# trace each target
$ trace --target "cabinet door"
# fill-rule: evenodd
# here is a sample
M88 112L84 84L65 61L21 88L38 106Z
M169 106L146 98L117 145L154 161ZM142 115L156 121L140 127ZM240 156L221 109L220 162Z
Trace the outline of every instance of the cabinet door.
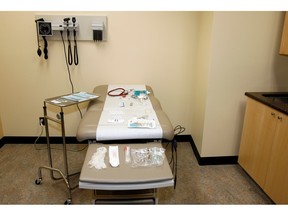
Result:
M288 14L286 11L285 16L283 28L281 41L280 50L280 52L279 53L283 55L288 55Z
M288 116L280 113L277 117L278 121L275 133L275 137L272 148L270 163L268 170L267 177L265 185L264 190L272 199L275 203L284 204L288 204Z
M247 98L246 109L245 113L244 124L242 134L238 162L245 171L257 182L259 186L264 187L265 180L271 153L271 143L273 142L274 132L276 127L275 114L271 108L256 101L250 98Z

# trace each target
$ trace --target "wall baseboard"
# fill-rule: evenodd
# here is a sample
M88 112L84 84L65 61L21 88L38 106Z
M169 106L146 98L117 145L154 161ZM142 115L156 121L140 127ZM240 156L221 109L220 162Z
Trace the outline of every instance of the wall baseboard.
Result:
M191 135L177 135L176 138L177 142L189 142L191 145L191 147L199 165L218 165L233 164L237 164L238 156L230 156L208 157L201 157L198 151L193 139ZM32 144L36 142L37 137L26 136L22 137L18 136L5 136L0 139L0 148L6 144ZM66 137L66 143L75 144L87 144L87 140L86 142L78 142L76 138L77 137ZM57 144L61 144L62 142L62 137L50 137L50 143ZM38 141L37 139L37 144L45 144L46 142L46 137L39 137ZM139 142L139 140L127 140L118 142L117 143L127 143ZM142 142L144 142L143 139Z
M199 165L223 165L234 164L238 164L238 156L226 156L208 157L201 157L195 144L193 139L191 135L189 135L189 138L188 138L192 148L195 156L197 160Z
M1 140L0 142L4 144L2 145L9 144L32 144L36 142L37 139L37 144L46 144L47 142L46 137L44 136L37 138L39 137L29 136L4 136ZM57 144L61 144L62 142L62 137L58 136L56 137L52 137L51 135L50 139L50 143ZM66 143L69 143L74 144L79 143L76 138L77 137L66 137Z

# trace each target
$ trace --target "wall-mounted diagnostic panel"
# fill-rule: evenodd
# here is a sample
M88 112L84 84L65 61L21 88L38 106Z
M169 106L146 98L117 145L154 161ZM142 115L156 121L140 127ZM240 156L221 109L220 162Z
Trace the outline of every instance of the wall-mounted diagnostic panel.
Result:
M70 32L77 31L77 41L81 40L102 41L107 41L107 16L101 16L71 15L42 15L40 14L35 16L35 21L37 21L38 35L41 36L47 36L47 40L62 40L60 32L67 32L67 30L72 31Z

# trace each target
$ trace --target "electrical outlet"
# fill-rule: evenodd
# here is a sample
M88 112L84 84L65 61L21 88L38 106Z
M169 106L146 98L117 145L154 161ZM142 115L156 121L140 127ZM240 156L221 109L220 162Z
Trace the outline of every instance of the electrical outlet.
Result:
M44 126L45 124L44 117L39 117L39 124L40 126Z

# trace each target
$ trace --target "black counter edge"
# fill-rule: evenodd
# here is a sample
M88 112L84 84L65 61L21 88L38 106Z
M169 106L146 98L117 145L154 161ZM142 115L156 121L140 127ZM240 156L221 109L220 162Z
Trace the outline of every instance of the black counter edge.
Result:
M196 158L198 163L200 166L205 165L218 165L233 164L237 164L238 156L229 156L207 157L201 157L198 151L193 139L191 135L178 135L174 138L176 138L177 142L189 142L191 145L192 150ZM5 136L0 139L0 148L6 144L32 144L36 142L37 137L29 136ZM87 140L85 143L85 141L81 142L77 141L76 137L66 137L66 143L75 144L87 144ZM57 144L61 144L62 142L62 137L50 137L50 143ZM37 144L45 144L46 142L46 137L41 137L37 140ZM131 140L133 141L128 141L131 143L136 142L135 141ZM123 141L119 143L124 143Z
M245 96L246 96L253 99L270 107L274 109L287 115L288 115L288 113L287 104L284 108L285 105L281 104L282 103L273 102L267 98L263 97L262 93L263 94L270 94L281 93L286 94L286 92L245 92Z

